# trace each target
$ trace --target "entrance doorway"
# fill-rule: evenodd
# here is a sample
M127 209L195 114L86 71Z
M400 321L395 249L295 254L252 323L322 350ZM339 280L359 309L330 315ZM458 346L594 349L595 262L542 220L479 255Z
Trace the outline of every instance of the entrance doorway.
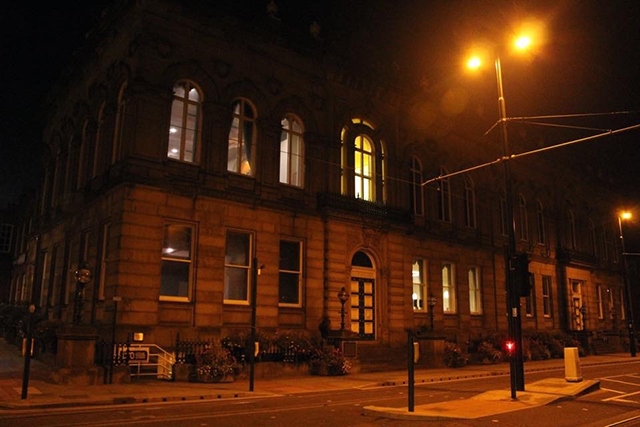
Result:
M352 258L350 289L350 329L362 339L368 339L373 340L375 337L375 269L371 260L364 252L358 251Z

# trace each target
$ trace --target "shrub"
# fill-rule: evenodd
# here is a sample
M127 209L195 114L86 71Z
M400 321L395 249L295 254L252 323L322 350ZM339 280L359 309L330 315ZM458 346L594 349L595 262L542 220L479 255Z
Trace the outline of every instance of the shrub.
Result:
M311 375L345 375L350 373L352 366L348 359L347 360L338 348L328 347L321 347L323 348L318 348L313 351L309 365Z
M447 341L446 340L444 348L444 362L445 366L453 368L454 367L461 367L466 365L468 361L467 356L465 355L457 344Z
M222 347L219 342L214 342L204 350L196 354L196 371L199 378L216 378L223 377L227 375L233 375L235 370L236 362L232 355L227 349Z

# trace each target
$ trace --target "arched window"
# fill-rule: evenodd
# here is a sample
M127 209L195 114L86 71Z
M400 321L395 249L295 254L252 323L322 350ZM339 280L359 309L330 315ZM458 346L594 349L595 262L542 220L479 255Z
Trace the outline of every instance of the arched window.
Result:
M88 131L89 123L87 119L83 124L77 158L76 189L81 189L85 185L86 175L88 164L87 152L88 150Z
M112 149L111 164L115 163L120 158L121 154L121 149L122 131L124 123L125 109L125 92L127 85L125 81L121 86L118 96L117 105L113 143Z
M228 140L228 159L227 170L231 172L251 176L255 176L256 160L256 116L255 109L247 99L238 99L232 104L233 117Z
M100 172L100 165L102 146L103 142L104 124L104 113L105 105L103 102L98 111L97 119L97 123L93 149L93 153L92 168L91 178L98 176Z
M385 172L384 163L384 151L382 141L374 137L375 133L371 123L355 117L348 126L343 127L341 134L342 149L341 153L342 193L371 202L385 200L384 177Z
M423 180L422 170L422 166L420 160L415 156L411 156L411 169L412 210L414 214L420 216L424 215L424 196L422 184Z
M438 181L438 191L439 193L438 202L439 212L438 210L439 219L446 222L451 222L451 189L450 180L447 176L447 178L443 178ZM444 167L440 167L440 176L445 176L450 172Z
M281 122L282 129L280 140L280 167L279 176L280 182L286 184L298 187L304 187L304 141L303 136L304 132L304 128L301 121L296 117L292 115L286 115Z
M597 249L597 245L596 228L594 222L590 219L588 223L589 241L589 247L590 251L594 256L598 256Z
M202 94L192 81L183 80L176 83L173 89L174 93L174 97L172 105L169 132L169 138L167 158L193 163L197 161L197 152L201 130L201 116Z
M471 228L476 228L477 225L476 220L476 211L475 190L473 180L469 177L465 177L464 181L465 187L464 199L464 203L465 225Z
M538 200L536 203L536 215L537 231L537 235L538 243L543 245L546 244L546 232L545 223L544 208L541 202Z
M526 199L522 194L518 194L518 202L520 222L520 240L527 241L529 240L528 217Z

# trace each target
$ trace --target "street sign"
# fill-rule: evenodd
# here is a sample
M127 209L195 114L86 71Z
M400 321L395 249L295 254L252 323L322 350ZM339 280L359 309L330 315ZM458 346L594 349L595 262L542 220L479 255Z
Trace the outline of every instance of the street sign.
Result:
M149 347L140 347L138 348L129 348L128 353L126 348L119 348L117 351L117 356L119 359L123 359L126 353L128 356L128 360L131 362L149 362Z

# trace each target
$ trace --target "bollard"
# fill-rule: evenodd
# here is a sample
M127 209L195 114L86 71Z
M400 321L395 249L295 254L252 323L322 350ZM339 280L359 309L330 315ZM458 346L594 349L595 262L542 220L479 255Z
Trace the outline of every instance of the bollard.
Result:
M578 382L582 381L581 369L580 367L579 352L577 347L567 347L564 349L565 371L565 380L569 382Z

